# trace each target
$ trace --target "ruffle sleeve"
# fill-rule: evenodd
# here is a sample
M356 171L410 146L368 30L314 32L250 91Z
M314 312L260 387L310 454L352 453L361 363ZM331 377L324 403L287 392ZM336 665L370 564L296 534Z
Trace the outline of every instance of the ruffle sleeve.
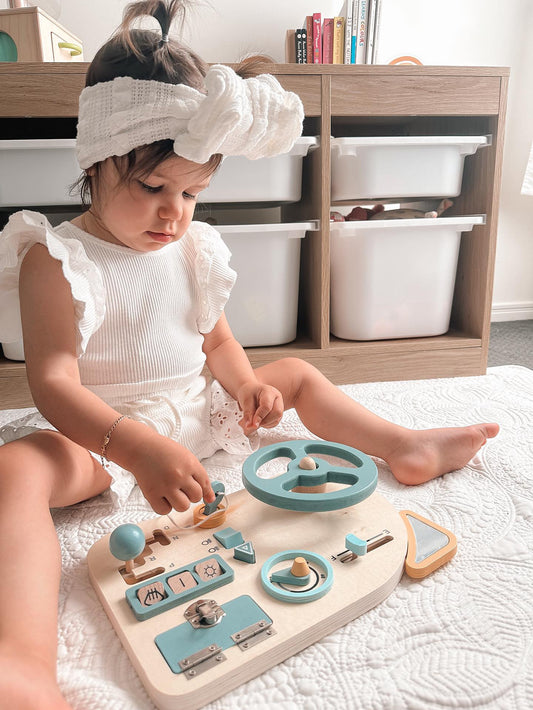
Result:
M7 343L15 342L22 339L22 331L19 295L19 280L20 268L25 255L34 244L39 243L45 245L51 256L61 262L63 274L71 286L77 326L77 355L82 354L85 350L90 337L101 325L105 311L105 291L100 271L94 263L89 260L82 244L75 239L61 237L42 214L25 210L13 214L0 236L0 292L2 300L2 307L0 311L0 341Z
M197 320L199 331L203 333L209 333L215 326L223 311L236 279L236 272L228 266L231 254L218 232L208 224L199 222L193 222L188 230L194 244L195 252L195 273L200 295L200 314Z

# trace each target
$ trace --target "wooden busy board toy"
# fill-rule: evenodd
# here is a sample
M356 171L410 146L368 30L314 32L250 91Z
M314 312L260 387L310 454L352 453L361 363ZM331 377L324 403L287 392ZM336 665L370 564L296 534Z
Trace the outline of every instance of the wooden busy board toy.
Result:
M355 449L323 441L293 441L266 447L249 457L242 468L245 489L225 497L223 485L215 481L216 503L195 508L193 528L189 514L174 514L120 527L94 544L88 555L89 575L100 599L135 668L155 704L162 710L183 710L199 708L306 647L377 605L391 593L403 574L408 538L405 519L376 491L377 468L371 459ZM452 534L439 528L437 533L447 540L425 544L423 553L413 560L415 576L423 576L423 560L429 560L431 569L454 554ZM291 459L286 472L274 478L261 478L257 473L263 464L279 456ZM348 466L331 464L317 455L327 455L342 459ZM427 527L419 517L420 529ZM445 556L436 550L445 547Z

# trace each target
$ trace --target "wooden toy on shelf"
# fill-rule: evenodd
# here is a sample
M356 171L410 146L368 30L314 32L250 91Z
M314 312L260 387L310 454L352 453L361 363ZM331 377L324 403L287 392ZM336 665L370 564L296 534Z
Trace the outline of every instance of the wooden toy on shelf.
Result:
M377 605L393 591L403 573L409 535L401 515L376 491L377 469L371 458L353 448L328 442L298 440L266 447L248 457L243 466L243 489L209 507L208 519L224 510L226 523L219 522L216 530L190 524L191 513L177 513L121 527L95 544L88 553L89 574L100 600L153 702L162 710L197 709L275 665ZM281 457L290 459L286 472L272 478L264 477L264 464ZM129 575L118 562L135 559ZM224 492L217 484L217 496Z

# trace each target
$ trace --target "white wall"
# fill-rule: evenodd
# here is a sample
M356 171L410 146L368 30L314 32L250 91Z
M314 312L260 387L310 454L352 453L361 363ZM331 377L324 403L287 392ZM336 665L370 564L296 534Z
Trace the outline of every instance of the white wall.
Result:
M506 320L533 317L533 197L520 195L520 187L530 145L533 139L533 3L529 0L429 0L382 0L382 17L378 59L383 64L400 55L413 55L428 65L482 65L511 67L511 75L493 305L493 320ZM285 29L301 26L305 15L318 10L324 16L333 16L341 10L343 0L269 0L265 3L251 0L201 0L190 13L183 39L208 62L232 62L249 53L266 53L277 61L284 61ZM86 60L90 59L119 23L126 0L62 0L58 20L83 40Z

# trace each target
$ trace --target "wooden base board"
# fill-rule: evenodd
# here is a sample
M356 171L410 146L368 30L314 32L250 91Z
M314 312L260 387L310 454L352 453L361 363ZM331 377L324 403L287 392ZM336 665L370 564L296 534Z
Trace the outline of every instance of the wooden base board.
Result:
M128 586L119 570L124 564L112 556L109 550L109 536L102 538L89 550L88 563L90 578L109 618L150 696L160 710L189 710L201 707L305 648L378 604L391 593L402 576L407 545L407 532L399 514L388 501L376 493L357 505L337 511L313 513L297 513L270 507L252 498L245 489L229 496L228 518L221 526L241 532L244 540L253 544L257 561L254 565L233 558L233 549L224 549L214 536L218 529L179 529L175 524L185 526L192 523L192 513L173 514L171 519L165 516L140 523L147 540L159 529L171 540L169 545L154 543L144 565L134 567L139 576L148 567L178 570L210 555L219 555L234 572L234 580L201 596L224 607L243 595L249 596L272 621L274 634L245 650L235 645L224 650L225 660L192 678L172 671L153 640L160 634L187 623L184 613L192 599L143 621L137 621L125 597ZM302 550L324 557L332 567L332 587L322 598L305 603L290 603L273 598L261 585L261 569L270 556L289 550ZM386 529L392 539L363 556L344 564L338 555L346 550L345 536L351 533L367 541ZM216 626L188 632L191 638L207 648L216 636ZM180 659L189 656L187 648L175 648ZM317 582L324 570L317 569Z

